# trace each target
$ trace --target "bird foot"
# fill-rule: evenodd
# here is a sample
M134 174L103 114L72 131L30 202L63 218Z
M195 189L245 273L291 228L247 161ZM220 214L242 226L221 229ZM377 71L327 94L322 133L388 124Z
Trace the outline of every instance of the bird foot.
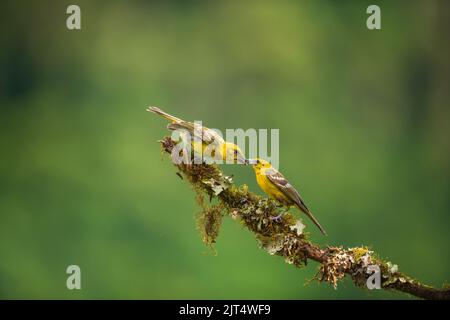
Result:
M274 217L270 217L270 220L273 221L277 222L281 222L282 218L282 216L286 213L284 212L282 213L281 213L278 215Z

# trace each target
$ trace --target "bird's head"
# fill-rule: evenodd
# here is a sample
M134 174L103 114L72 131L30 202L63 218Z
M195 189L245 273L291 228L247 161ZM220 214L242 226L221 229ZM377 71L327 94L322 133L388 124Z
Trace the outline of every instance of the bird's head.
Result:
M228 142L224 142L222 148L223 148L222 153L222 157L224 161L232 161L232 163L243 164L248 164L248 160L245 157L241 149L236 144Z
M250 159L249 158L248 163L254 166L252 167L256 170L260 170L264 168L269 168L271 167L271 163L263 159L259 158L254 158L256 159Z

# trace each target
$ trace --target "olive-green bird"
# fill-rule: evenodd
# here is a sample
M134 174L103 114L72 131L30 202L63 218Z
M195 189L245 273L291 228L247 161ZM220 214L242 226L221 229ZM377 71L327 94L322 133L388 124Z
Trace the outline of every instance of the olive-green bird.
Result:
M213 157L217 156L224 161L233 161L233 163L242 164L248 164L248 162L240 148L236 144L225 141L220 134L213 130L195 123L183 120L169 114L154 106L149 106L146 111L155 113L172 122L166 127L171 130L186 130L190 135L193 140L191 144L195 152L202 155L208 154L208 151L211 151ZM196 141L193 137L199 137L202 141ZM213 151L218 151L216 156Z

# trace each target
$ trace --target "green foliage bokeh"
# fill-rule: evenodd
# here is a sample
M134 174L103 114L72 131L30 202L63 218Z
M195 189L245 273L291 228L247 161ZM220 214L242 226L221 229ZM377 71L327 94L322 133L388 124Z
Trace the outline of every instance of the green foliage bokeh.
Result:
M297 187L330 236L324 237L305 219L311 238L324 245L369 246L399 265L399 270L437 287L448 280L450 264L448 224L450 204L449 89L448 2L440 1L379 2L382 10L382 30L370 31L365 26L369 1L182 2L154 4L141 1L77 1L82 13L82 30L68 31L65 25L67 1L18 1L2 3L0 26L0 145L0 298L39 298L236 299L240 298L301 299L385 299L406 297L388 292L360 290L346 280L336 290L325 284L306 284L318 270L315 262L300 271L259 249L253 236L232 219L225 219L216 247L217 257L203 244L195 227L195 213L199 210L189 186L178 178L169 160L162 155L156 141L166 134L165 120L144 111L148 105L156 105L182 118L201 121L212 128L280 128L280 170ZM260 192L250 168L224 167L238 184L246 183L254 192ZM78 264L82 271L82 291L66 290L66 266Z

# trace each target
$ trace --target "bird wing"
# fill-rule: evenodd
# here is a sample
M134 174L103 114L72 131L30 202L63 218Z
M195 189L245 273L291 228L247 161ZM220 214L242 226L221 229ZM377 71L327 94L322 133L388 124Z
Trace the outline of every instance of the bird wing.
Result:
M210 129L191 122L183 121L181 122L170 123L167 127L171 130L187 130L191 134L192 138L197 137L201 137L202 141L208 144L212 143L215 141L219 143L224 142L223 138L215 131Z
M222 143L225 141L224 140L220 134L214 130L201 126L196 126L199 127L195 130L202 130L202 140L209 144L210 143L214 142L218 143Z
M148 111L155 113L171 121L167 127L168 129L173 130L187 130L193 138L194 136L201 137L203 142L209 144L215 141L217 143L223 143L224 139L215 131L211 129L204 127L199 124L186 121L171 115L163 111L160 108L153 106L147 108L147 112Z
M266 175L269 180L289 199L299 207L305 213L310 212L306 205L301 198L297 190L285 179L283 175L274 168L269 168L271 169L266 170Z
M269 168L271 169L266 170L266 175L270 182L271 182L289 199L294 202L297 207L310 218L323 234L326 235L326 232L315 217L310 211L305 204L301 198L297 190L285 179L283 175L274 168Z

